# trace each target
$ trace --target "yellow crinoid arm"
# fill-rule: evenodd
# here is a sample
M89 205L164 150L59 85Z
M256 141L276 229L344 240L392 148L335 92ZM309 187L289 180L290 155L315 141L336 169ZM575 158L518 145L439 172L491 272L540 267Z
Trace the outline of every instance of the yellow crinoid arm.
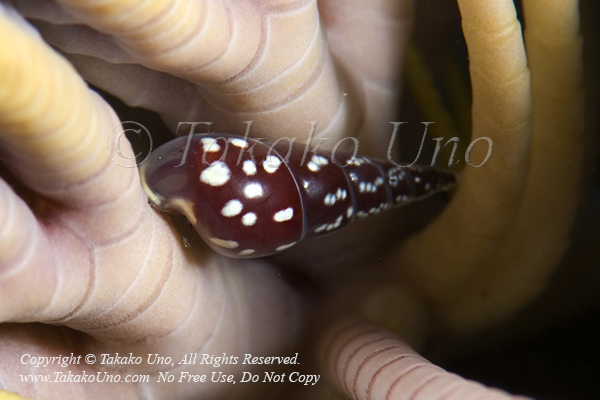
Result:
M17 394L1 390L0 391L0 400L28 400L23 397L22 397Z
M463 289L465 282L481 266L489 262L498 254L516 220L527 176L531 135L531 97L529 72L520 28L513 2L508 0L490 1L459 0L464 33L468 47L473 96L473 129L471 142L481 138L489 138L493 143L493 151L488 162L478 168L466 167L462 174L460 185L452 201L442 215L421 233L417 234L404 243L395 260L398 269L405 279L409 279L430 298L441 301L452 297ZM471 161L476 166L483 161L488 150L487 140L482 139L473 146Z
M71 65L55 53L37 37L30 27L28 32L18 25L18 20L9 18L4 11L0 16L0 46L2 50L0 57L0 133L8 167L25 180L27 184L40 193L48 195L64 203L98 203L115 194L100 190L80 191L75 199L71 191L65 196L66 188L75 186L107 169L106 179L118 178L122 183L116 190L122 190L136 174L131 167L124 175L122 170L109 169L110 161L106 152L106 133L119 122L113 111L94 93L90 91ZM69 93L67 98L60 95ZM57 189L57 180L61 181Z
M517 223L499 257L480 275L475 277L465 295L441 308L441 314L447 325L457 330L469 330L500 322L538 294L546 287L548 278L560 261L567 248L581 192L584 145L583 130L584 117L582 75L582 39L579 33L578 0L524 0L523 5L527 25L525 37L532 80L533 108L533 138L531 167L524 199Z
M122 132L120 122L113 110L95 92L91 91L69 63L44 43L30 27L7 8L0 9L0 100L0 148L3 164L27 190L27 203L0 178L0 321L46 321L67 316L86 296L93 299L92 288L104 279L95 267L107 259L118 257L115 244L133 236L150 214L139 180L132 151ZM140 267L131 265L129 269L119 269L122 274L134 276ZM109 267L101 270L111 276ZM86 308L82 306L77 310L85 314ZM63 252L68 249L71 255L66 257ZM121 164L112 163L111 157ZM131 159L121 158L118 153Z

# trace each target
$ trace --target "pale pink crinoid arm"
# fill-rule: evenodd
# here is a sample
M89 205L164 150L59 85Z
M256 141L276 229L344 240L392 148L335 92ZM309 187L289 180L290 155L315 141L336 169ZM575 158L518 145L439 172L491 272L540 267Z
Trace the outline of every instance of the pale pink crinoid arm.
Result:
M126 398L147 397L162 398L221 395L228 397L239 395L243 388L228 386L175 384L169 385L150 383L114 385L96 383L94 392L84 383L25 383L18 378L20 374L52 373L62 369L55 365L44 371L19 361L25 352L45 357L72 353L156 353L179 360L187 353L262 353L279 352L293 340L298 327L299 309L295 295L266 263L257 260L237 269L228 260L186 249L166 219L151 209L141 188L135 165L118 165L110 157L122 164L128 161L117 156L114 145L119 136L120 122L110 107L84 83L71 66L48 46L21 20L3 7L0 11L0 135L2 162L22 184L27 204L4 180L0 180L0 337L0 388L38 399L71 398ZM128 367L122 373L143 373L156 377L157 367L145 364ZM68 326L85 334L66 329L39 325L5 323L35 321ZM69 368L73 372L94 372L96 368L83 363ZM126 157L133 154L124 137L117 145ZM199 366L186 366L186 371L202 373ZM236 372L237 366L227 366L222 371ZM176 374L182 366L176 365L169 370Z
M376 152L383 157L391 132L390 121L394 121L402 51L411 26L411 9L409 1L369 3L351 1L333 2L311 0L242 2L226 0L205 2L183 1L116 1L99 3L90 1L68 1L48 2L44 10L37 1L22 0L17 3L26 16L34 19L46 40L65 51L86 79L129 103L158 111L175 128L178 121L212 121L212 130L244 134L247 121L253 120L252 131L257 136L275 138L283 136L306 141L313 120L317 123L316 136L332 139L323 145L332 147L341 137L360 135L362 152Z
M390 331L366 321L352 320L342 322L330 328L321 339L320 346L323 365L339 388L356 400L462 400L466 399L525 400L525 397L510 395L497 389L490 388L448 372L426 360Z

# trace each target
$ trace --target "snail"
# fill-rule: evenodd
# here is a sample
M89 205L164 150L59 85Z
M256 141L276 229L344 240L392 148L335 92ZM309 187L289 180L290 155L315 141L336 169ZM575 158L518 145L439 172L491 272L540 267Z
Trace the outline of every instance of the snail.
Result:
M241 258L263 257L286 250L302 240L333 232L356 220L377 214L389 208L420 199L449 188L456 183L456 175L452 172L428 166L400 166L392 161L369 158L350 152L323 151L290 141L263 142L259 140L232 134L210 133L178 137L156 149L140 167L141 181L151 204L158 209L168 213L185 215L202 238L213 250L228 257Z

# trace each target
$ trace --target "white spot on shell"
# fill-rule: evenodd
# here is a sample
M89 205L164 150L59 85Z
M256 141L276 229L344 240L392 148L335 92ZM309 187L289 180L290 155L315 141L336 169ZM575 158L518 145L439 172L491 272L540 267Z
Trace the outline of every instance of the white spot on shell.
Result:
M242 203L238 200L237 199L233 199L226 203L226 204L221 211L221 214L226 217L232 217L237 215L241 213L243 207Z
M225 248L229 249L233 249L239 247L239 243L235 241L227 240L216 238L210 238L210 241L219 246Z
M359 185L359 192L362 193L364 192L366 188L366 184L363 182L362 181Z
M221 147L220 146L215 138L202 138L201 141L205 152L216 152L220 151Z
M268 173L274 173L278 169L281 164L281 160L276 156L272 155L269 155L265 161L263 162L263 166L264 170Z
M242 148L247 148L248 146L248 142L244 139L237 138L233 138L232 140L231 138L231 144L237 147Z
M326 159L325 157L318 155L313 155L311 159L311 161L320 166L327 165L328 163L327 157Z
M303 180L303 183L302 184L305 189L307 189L309 187L310 183L309 181Z
M228 182L231 175L230 169L225 162L219 161L215 161L208 166L205 170L203 170L200 176L200 181L209 185L217 187L223 185Z
M276 251L282 251L287 249L295 245L298 242L292 242L292 243L280 246L276 248Z
M347 218L351 218L354 210L352 206L350 206L347 211Z
M347 161L348 165L350 165L359 166L366 162L366 159L365 159L358 157L354 157Z
M327 225L326 230L328 231L339 228L343 219L343 215L340 215L333 224L331 224Z
M256 165L252 160L245 160L242 168L244 172L247 176L251 176L256 174L257 170Z
M327 194L324 199L324 204L328 206L331 206L335 204L337 199L336 200L336 196L333 194Z
M328 160L324 157L319 155L313 155L310 162L307 165L308 169L313 172L317 172L322 168L320 167L328 164Z
M346 199L347 195L347 191L343 189L339 188L338 189L336 193L336 197L339 201L339 199L343 200Z
M252 198L261 197L263 194L263 189L261 184L259 183L252 183L247 185L244 189L244 193L247 198Z
M414 180L416 183L420 183L421 181L420 177L415 177Z
M314 172L318 172L320 170L320 166L317 164L311 161L307 164L307 168L311 171Z
M255 224L257 219L257 217L255 213L251 212L247 213L242 217L242 223L246 226L251 226Z
M276 222L282 222L290 220L293 216L294 212L292 207L289 207L285 209L277 212L276 212L273 218Z
M321 225L316 228L315 228L314 232L319 233L323 231L327 228L328 225L326 224L322 225Z
M239 255L244 256L250 255L255 253L255 250L251 249L247 249L238 253Z

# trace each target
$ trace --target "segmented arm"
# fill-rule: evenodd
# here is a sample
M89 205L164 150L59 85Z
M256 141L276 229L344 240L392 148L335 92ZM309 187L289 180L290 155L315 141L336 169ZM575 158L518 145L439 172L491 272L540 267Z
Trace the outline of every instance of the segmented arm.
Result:
M91 398L113 397L111 385L99 387L108 391L88 392L85 384L29 383L19 380L19 374L33 373L14 353L29 351L51 356L79 351L83 353L157 353L179 359L188 352L268 353L293 340L298 329L299 309L295 295L265 262L251 262L241 269L217 257L186 249L171 225L149 207L140 185L136 168L123 168L126 159L117 157L114 144L120 145L121 154L131 157L132 151L124 137L119 141L119 120L109 106L85 85L66 61L40 40L21 18L9 15L4 7L0 11L0 38L3 51L0 57L0 137L3 165L13 172L15 190L0 179L0 319L3 323L0 329L0 387L33 398L80 397L82 391ZM189 385L155 385L156 378L149 383L131 387L126 390L163 398L219 393L224 388L208 385L200 388ZM63 325L87 333L83 335L72 330L4 323L34 321ZM137 371L156 375L156 368L145 363ZM94 367L80 365L72 368L73 373L94 371ZM232 387L223 396L232 397L238 388ZM182 366L177 365L171 371L176 374Z
M347 71L331 57L323 28L320 22L316 0L253 2L222 0L206 2L172 0L154 1L115 1L101 4L90 1L61 1L57 3L72 20L62 25L40 24L43 34L52 42L72 53L85 54L108 59L118 53L121 61L138 63L147 68L177 76L195 84L194 108L190 110L190 102L180 104L186 112L186 120L215 122L212 127L217 131L244 134L246 127L243 121L254 120L253 129L266 137L277 138L285 131L286 136L305 139L308 135L310 121L318 121L321 135L332 138L356 134L361 127L362 89L349 80ZM30 1L20 1L22 9L34 18L46 18L34 11ZM93 31L86 26L72 25L73 20L88 25L99 32ZM105 43L97 53L93 50L98 42ZM173 120L182 116L165 114L166 119ZM110 73L103 81L110 81ZM108 89L115 86L108 82Z
M512 396L500 390L488 388L478 383L466 380L441 368L434 365L414 351L393 334L378 326L362 321L345 321L330 329L321 339L322 361L323 365L339 388L356 400L399 400L403 399L418 400L458 400L476 398L499 400L525 400L525 397Z
M442 301L460 293L471 276L494 258L503 246L516 220L527 177L531 135L531 95L526 56L513 2L508 0L496 1L480 1L464 0L458 2L463 20L463 29L468 47L473 96L473 130L471 142L486 136L494 142L493 154L487 163L479 168L466 168L463 172L460 185L452 201L440 217L422 232L412 237L403 244L396 258L396 264L402 275L411 279L431 298ZM487 150L486 141L482 141L479 155L473 155L473 160L482 161Z
M483 273L474 278L467 294L442 307L441 313L447 325L457 330L468 330L488 326L502 321L537 295L546 287L548 278L559 263L567 248L581 193L583 158L585 142L583 135L584 107L582 53L582 39L579 33L578 0L525 0L523 4L527 26L525 34L529 64L532 77L533 115L533 139L531 168L528 178L527 187L517 221L501 254Z

